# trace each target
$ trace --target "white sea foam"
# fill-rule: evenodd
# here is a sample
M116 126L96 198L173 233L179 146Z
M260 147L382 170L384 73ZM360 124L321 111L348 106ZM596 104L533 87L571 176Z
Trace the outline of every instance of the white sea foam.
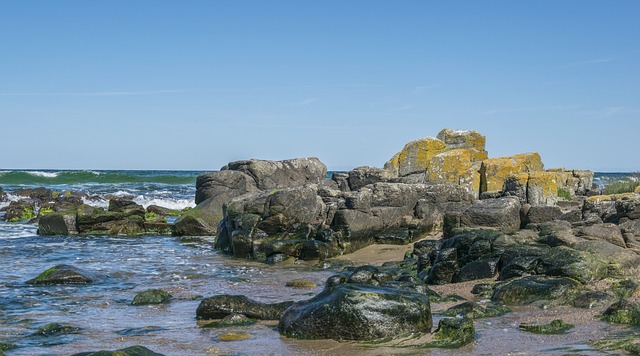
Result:
M196 205L192 199L173 199L153 197L139 195L132 200L146 208L151 205L155 205L171 209L177 210L181 210L188 207L192 208L196 206Z
M6 223L2 222L0 225L0 239L9 239L25 237L36 236L37 234L37 225L20 224L10 223Z
M25 171L25 173L26 173L37 176L49 178L54 178L58 176L59 172L52 172L34 171Z
M107 209L109 204L109 201L105 199L88 199L85 197L80 198L82 199L83 203L90 206L102 208Z

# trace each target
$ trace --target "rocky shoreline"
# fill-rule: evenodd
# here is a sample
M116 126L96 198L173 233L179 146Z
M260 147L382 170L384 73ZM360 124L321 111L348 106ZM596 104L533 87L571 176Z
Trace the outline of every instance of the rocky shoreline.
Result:
M231 162L220 170L197 177L196 207L182 213L151 206L146 209L126 199L111 199L108 210L88 206L73 193L54 197L50 191L36 190L24 193L29 199L6 206L5 220L36 219L39 235L110 235L171 234L179 236L216 236L216 248L233 256L277 264L292 260L325 261L377 244L411 245L402 259L347 267L327 280L323 291L312 298L296 302L262 303L243 295L216 295L203 299L195 313L197 320L219 320L224 325L242 326L255 319L277 321L279 332L288 337L304 339L329 339L379 343L385 347L410 348L458 348L476 340L476 319L500 317L521 306L538 306L546 310L568 306L588 310L606 322L640 326L640 283L636 278L640 264L640 192L602 196L592 183L593 173L585 170L545 169L537 152L490 159L485 149L486 138L476 131L443 130L434 138L429 137L410 142L385 164L384 168L362 167L327 178L327 167L315 157L278 161L250 160ZM89 283L93 280L71 266L58 266L33 279L30 283ZM571 320L554 319L544 323L522 323L521 330L543 334L563 333L572 328ZM640 344L633 338L612 344L600 343L592 347L638 353ZM464 296L437 293L454 284L471 288ZM433 304L449 306L441 311L448 316L433 322ZM170 297L158 291L144 298L170 304ZM167 223L166 215L180 214L175 223ZM60 275L65 277L46 281Z

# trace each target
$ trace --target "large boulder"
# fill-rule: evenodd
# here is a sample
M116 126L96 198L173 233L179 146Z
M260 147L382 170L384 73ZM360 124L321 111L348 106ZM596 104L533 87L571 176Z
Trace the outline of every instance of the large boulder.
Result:
M526 305L538 301L551 301L565 297L568 292L573 291L579 288L580 284L574 280L563 277L527 276L496 285L491 299L496 302L502 303L506 305Z
M401 177L410 175L414 173L421 173L425 172L432 157L446 150L447 146L444 142L436 138L430 137L426 137L407 143L402 150L391 158L383 167L388 170L393 174Z
M481 192L490 191L498 191L502 190L505 182L509 177L519 174L545 170L539 153L533 152L504 157L495 158L491 158L484 160L480 171L481 175Z
M429 299L425 294L407 290L355 284L342 284L332 288L326 289L312 299L295 303L283 314L279 324L279 331L288 336L306 339L327 339L363 341L394 337L416 333L422 334L431 332L432 320Z
M521 206L518 198L509 196L497 199L488 199L475 201L472 205L460 209L447 212L444 223L445 223L444 230L445 236L451 236L455 228L470 228L485 227L508 231L519 229L521 224L520 213Z
M222 217L221 202L216 199L216 197L212 197L200 203L196 207L185 212L176 220L173 226L173 234L180 236L215 236L218 232L218 226Z
M558 173L539 171L537 172L530 172L527 183L527 202L534 206L540 205L549 206L555 205L558 199Z
M303 185L319 183L326 178L327 168L318 158L312 157L308 158L300 158L278 161L259 160L255 159L231 162L221 170L229 170L242 172L253 178L258 189L263 190L267 190L294 187Z
M54 235L60 235L64 236L71 235L77 235L78 233L76 222L76 211L64 211L62 212L55 212L42 216L39 221L38 234L43 236Z
M196 182L196 190L195 203L197 204L214 197L219 204L218 213L222 218L221 208L224 203L238 196L248 193L258 191L255 180L250 176L240 171L225 170L216 172L206 173L198 176Z
M144 233L144 210L141 206L137 206L132 205L127 207L116 204L109 207L116 210L106 211L101 208L97 208L86 205L79 207L76 211L76 227L79 234L88 235L116 235L120 234L129 235L139 235Z
M271 255L281 253L289 254L298 257L303 245L314 238L320 227L327 223L327 209L317 190L317 184L301 187L291 188L243 195L227 203L224 209L225 213L221 231L218 238L217 247L222 250L231 251L236 257L249 257L265 260ZM280 241L285 240L290 243L274 243L275 240Z
M386 182L391 180L392 176L391 172L386 169L376 168L375 167L363 166L354 169L348 172L348 183L350 190L358 190L363 187L370 184L381 182ZM335 177L335 174L332 176Z

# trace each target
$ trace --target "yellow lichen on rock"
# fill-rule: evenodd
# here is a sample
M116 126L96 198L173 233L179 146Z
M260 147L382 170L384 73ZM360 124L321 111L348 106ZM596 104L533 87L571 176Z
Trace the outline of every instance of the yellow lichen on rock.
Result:
M640 199L640 194L636 193L622 193L618 194L604 195L592 196L587 198L587 202L595 204L605 201L629 200L636 200Z
M482 135L477 131L473 130L454 130L449 128L445 128L438 133L437 138L445 143L449 149L474 149L478 151L485 151L486 137Z
M637 186L634 191L636 193L640 193L640 186Z
M405 145L402 151L393 157L390 161L385 164L385 168L394 173L394 166L397 166L397 176L404 176L415 173L424 172L433 156L446 150L446 144L442 141L432 137L427 137L412 141ZM393 161L397 158L397 163Z
M552 172L538 171L529 173L529 177L527 183L527 202L532 205L555 205L558 198L558 178L562 176L557 172Z
M481 162L475 162L478 155L478 151L474 149L454 149L433 156L427 168L426 175L426 181L432 183L448 183L462 186L469 192L475 196L479 196L480 180L480 175L479 170L481 166Z
M384 169L386 169L391 172L393 176L398 176L399 166L399 160L400 152L398 152L388 161L384 164Z
M505 182L508 177L516 175L520 173L526 173L545 170L540 155L535 152L511 156L495 158L490 158L483 161L481 171L482 178L481 187L481 192L490 191L498 191L502 189Z

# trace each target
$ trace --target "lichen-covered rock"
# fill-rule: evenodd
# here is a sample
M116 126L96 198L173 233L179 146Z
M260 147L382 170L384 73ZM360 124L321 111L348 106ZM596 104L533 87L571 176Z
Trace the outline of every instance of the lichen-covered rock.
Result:
M46 270L33 279L26 282L27 284L38 285L64 284L90 283L98 279L93 274L79 269L73 266L62 264L61 265L57 265Z
M522 225L525 226L530 223L538 224L542 223L546 223L560 218L563 213L560 207L556 206L532 206L528 208L526 213L523 218Z
M486 137L482 135L477 131L473 130L454 130L449 128L445 128L438 133L436 138L444 142L449 149L474 149L480 152L485 151L484 156L486 156L485 146L486 144Z
M286 311L280 320L279 327L280 332L288 336L307 339L329 339L366 341L417 333L425 334L431 331L432 321L429 299L427 295L413 291L355 284L343 284L327 289L311 299L295 303Z
M157 289L150 289L139 293L135 295L131 305L137 306L144 305L165 304L170 302L172 298L171 294L163 290Z
M448 146L442 141L432 137L426 137L407 143L403 149L384 165L384 168L388 170L393 174L401 177L416 173L425 172L432 157L446 150Z
M611 223L604 223L602 224L596 224L589 226L581 227L576 230L576 236L581 237L588 240L603 240L612 244L625 248L626 246L621 230L619 226Z
M527 184L527 202L534 206L540 205L549 206L555 205L558 199L558 173L539 171L537 172L530 172Z
M602 317L603 320L612 323L621 324L640 325L640 307L637 303L633 303L625 299L623 299L616 302L610 306L603 312Z
M327 168L318 158L310 157L278 161L260 160L254 159L231 162L221 170L229 170L242 172L253 178L258 189L263 190L267 190L287 188L319 183L326 178Z
M538 153L533 152L504 157L494 158L490 158L483 161L481 169L481 192L488 191L495 191L502 190L505 182L509 177L523 173L535 172L544 170L544 166Z
M478 151L471 149L455 149L434 155L428 164L426 174L426 181L430 183L447 183L462 186L475 197L478 197L480 193L480 175L481 161L486 158L486 151Z
M196 311L196 315L197 319L221 319L233 313L242 314L250 318L262 320L276 320L280 319L282 314L294 303L290 301L277 303L263 303L252 300L243 295L216 295L202 300Z
M182 236L215 236L218 232L218 228L221 216L220 213L220 203L214 196L198 204L196 207L185 212L176 220L173 226L173 231L175 235Z

